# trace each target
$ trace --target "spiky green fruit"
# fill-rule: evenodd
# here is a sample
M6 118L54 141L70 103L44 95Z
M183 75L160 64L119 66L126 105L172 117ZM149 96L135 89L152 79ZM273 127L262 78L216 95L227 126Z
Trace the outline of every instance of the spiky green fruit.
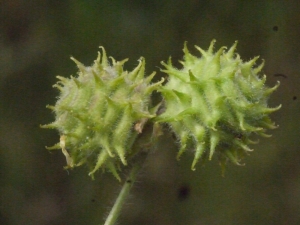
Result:
M184 55L184 60L180 62L184 67L180 70L173 67L170 58L167 64L162 61L162 65L166 68L163 72L167 73L169 77L168 83L159 89L164 98L165 106L165 112L160 115L156 120L158 122L164 122L168 123L180 142L180 148L178 157L188 149L193 149L195 153L192 167L193 171L197 162L201 159L211 159L214 153L219 153L222 166L228 158L237 164L244 155L251 150L248 145L254 142L249 138L254 134L264 136L268 136L265 131L276 127L269 118L269 114L279 109L281 106L274 108L269 108L267 104L268 98L272 92L276 90L280 83L272 88L265 87L266 75L260 76L259 73L263 67L263 63L255 68L254 66L258 56L247 62L243 62L238 54L235 53L237 42L226 52L224 47L220 48L215 54L213 51L215 40L213 40L207 52L196 46L196 48L203 56L199 58L194 56L188 51L186 42L183 49Z
M91 67L86 67L75 59L71 58L77 65L79 69L77 77L66 78L57 76L60 81L53 86L60 90L60 96L55 106L48 106L55 112L56 120L52 123L41 127L58 129L60 135L60 139L59 143L48 149L61 149L66 158L68 169L88 162L92 169L89 174L92 175L100 168L107 169L111 171L117 179L120 179L117 172L120 162L124 165L128 164L126 159L134 153L130 150L138 134L142 132L143 126L149 118L156 116L149 111L150 103L150 95L162 82L150 84L155 72L145 78L144 76L145 66L145 60L141 58L138 65L133 71L129 72L123 70L123 66L127 59L118 62L111 58L112 64L109 63L104 48L102 48L102 56L98 52L98 57Z

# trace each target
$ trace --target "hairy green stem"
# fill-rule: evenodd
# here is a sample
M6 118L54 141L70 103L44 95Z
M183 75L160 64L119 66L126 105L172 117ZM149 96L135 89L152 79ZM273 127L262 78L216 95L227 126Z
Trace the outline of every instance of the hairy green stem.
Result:
M106 220L104 225L114 225L117 219L120 214L122 207L130 192L131 188L132 188L138 174L138 173L142 167L144 160L135 160L135 161L127 178L115 202ZM143 154L143 157L141 158L145 159L147 154Z

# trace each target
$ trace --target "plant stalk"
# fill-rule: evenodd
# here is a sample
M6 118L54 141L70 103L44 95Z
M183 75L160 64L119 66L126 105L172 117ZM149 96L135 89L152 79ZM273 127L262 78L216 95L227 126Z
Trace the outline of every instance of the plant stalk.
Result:
M141 169L144 162L144 160L136 160L132 167L130 172L118 196L104 224L105 225L114 225L117 219L120 214L122 207L129 194L132 187L140 170ZM145 159L146 157L144 156L143 158Z

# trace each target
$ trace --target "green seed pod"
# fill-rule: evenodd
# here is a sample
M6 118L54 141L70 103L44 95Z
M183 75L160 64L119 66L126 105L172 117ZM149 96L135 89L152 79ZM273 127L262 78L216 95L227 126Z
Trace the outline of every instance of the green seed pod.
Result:
M170 58L167 64L162 61L162 65L167 69L161 70L169 75L168 83L159 89L164 98L165 112L160 115L156 118L156 122L164 122L168 123L175 134L180 144L180 148L177 158L188 149L193 149L195 153L191 168L195 171L195 166L199 159L211 159L214 153L218 153L221 164L223 168L227 159L237 164L244 155L251 150L248 145L253 143L250 138L251 134L256 134L267 137L266 130L276 128L270 119L269 114L279 109L281 105L275 108L269 108L267 102L269 95L276 90L280 83L272 88L265 87L266 76L259 75L264 63L254 68L257 57L247 62L243 62L238 54L235 53L237 42L226 52L224 47L220 48L215 54L213 51L215 40L213 40L207 52L196 46L196 49L203 55L200 59L189 53L185 42L183 51L184 53L184 60L179 62L184 66L181 70L174 68Z
M61 149L67 160L67 168L71 168L77 166L87 163L91 168L89 175L93 175L99 168L107 169L111 171L116 178L121 180L117 172L120 164L127 165L127 159L133 155L131 148L138 134L142 132L143 126L148 119L156 115L149 110L151 92L152 93L163 81L153 84L149 84L156 73L154 73L144 78L145 60L141 58L138 65L133 71L129 72L123 70L123 66L127 59L118 62L111 58L112 64L111 66L108 60L104 48L102 48L102 56L98 52L98 57L91 67L86 67L75 59L71 58L77 65L79 69L77 77L66 78L57 76L60 81L53 86L60 90L60 96L55 106L47 106L55 112L56 120L52 123L41 127L47 128L53 128L58 130L60 134L60 142L49 149Z

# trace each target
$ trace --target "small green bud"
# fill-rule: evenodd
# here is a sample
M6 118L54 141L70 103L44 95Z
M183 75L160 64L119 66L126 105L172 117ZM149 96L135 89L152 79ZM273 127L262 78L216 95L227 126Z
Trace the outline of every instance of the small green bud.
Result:
M58 76L59 81L53 86L60 90L60 96L55 106L47 106L55 112L56 120L52 123L41 127L47 128L54 128L58 130L60 134L60 139L59 143L47 149L61 149L66 158L68 168L81 165L87 163L91 168L89 175L93 175L99 168L107 169L111 171L116 178L120 179L117 171L120 164L127 165L127 159L133 154L131 148L138 134L142 132L143 126L149 118L153 118L155 115L149 111L151 94L162 82L150 84L155 72L145 78L144 76L145 66L145 60L141 58L138 65L133 71L129 72L123 70L123 66L127 59L118 62L111 58L112 66L108 60L104 48L102 48L102 56L98 52L98 57L91 67L86 67L75 59L71 58L77 65L79 69L78 76L69 78Z
M213 40L207 52L196 46L196 49L203 55L199 59L188 51L186 42L183 49L184 55L184 60L179 62L184 66L181 70L174 68L170 58L167 64L162 61L162 65L167 69L161 70L169 75L168 83L159 89L164 98L165 112L160 115L156 118L156 122L164 122L168 123L180 142L180 149L178 154L178 158L188 149L193 149L195 153L191 168L195 171L195 166L199 159L211 159L214 153L218 153L222 167L228 159L237 164L244 155L251 150L248 145L254 142L250 139L251 134L256 134L267 137L266 130L276 128L270 119L269 114L279 109L281 106L274 108L268 108L267 101L271 93L277 89L279 82L274 88L269 88L265 86L266 76L259 75L264 63L254 68L257 57L247 62L243 62L238 54L235 53L237 42L227 51L225 51L226 47L222 47L215 54L213 51L215 40Z

